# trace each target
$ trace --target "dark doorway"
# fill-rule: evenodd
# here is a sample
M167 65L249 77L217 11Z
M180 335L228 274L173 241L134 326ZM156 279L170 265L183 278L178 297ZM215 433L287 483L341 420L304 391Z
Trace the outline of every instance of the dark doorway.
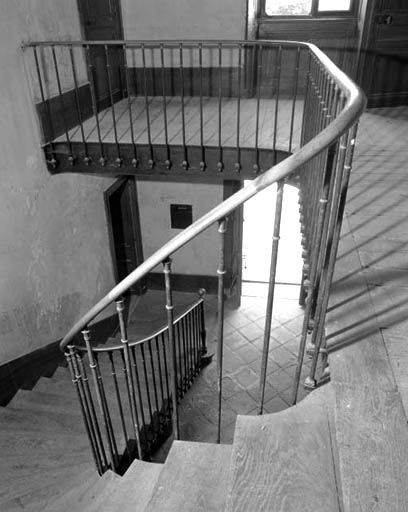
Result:
M143 257L138 206L137 202L136 183L133 178L123 178L115 182L104 194L110 239L111 251L116 282L119 282L143 262ZM145 281L143 280L132 287L130 291L136 294L142 294L146 288Z
M89 78L94 84L98 109L107 108L111 103L110 97L112 93L114 102L119 100L123 97L124 81L123 73L124 53L122 46L102 45L90 46L87 52L88 72L93 74ZM120 0L78 0L78 5L84 39L88 41L107 41L123 39L123 29L120 5ZM109 88L109 81L112 86Z

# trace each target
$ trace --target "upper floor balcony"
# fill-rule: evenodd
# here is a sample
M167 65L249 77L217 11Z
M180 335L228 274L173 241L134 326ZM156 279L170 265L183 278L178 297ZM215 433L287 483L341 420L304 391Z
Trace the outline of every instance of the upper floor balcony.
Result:
M267 41L102 41L56 42L52 41L25 44L25 60L42 131L42 143L50 173L79 172L113 175L124 174L165 179L214 180L253 178L290 155L310 138L312 126L307 127L307 108L321 108L328 121L344 106L345 96L328 73L324 72L318 50L304 43Z

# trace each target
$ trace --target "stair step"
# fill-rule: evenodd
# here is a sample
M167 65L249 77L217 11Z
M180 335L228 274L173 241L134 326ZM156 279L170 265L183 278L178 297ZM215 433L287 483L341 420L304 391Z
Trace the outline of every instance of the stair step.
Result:
M22 511L27 512L39 512L44 510L48 503L75 485L78 481L78 474L89 469L89 462L67 467L63 464L63 459L60 459L60 467L57 469L52 467L47 470L35 471L22 475L15 471L12 479L0 482L0 510L6 512ZM7 473L2 472L2 476Z
M355 388L334 382L336 399L335 416L336 439L338 448L339 468L343 496L344 512L353 512L357 510L397 512L408 510L408 432L407 421L399 392L395 390L385 390L375 386Z
M109 488L102 492L98 499L88 506L83 509L83 512L98 512L102 510L110 511L119 510L122 512L143 512L152 495L152 492L155 486L163 466L162 464L158 464L135 460L125 474L113 489Z
M42 432L46 430L64 432L68 434L85 434L85 429L81 420L79 423L76 416L72 416L68 414L63 414L50 411L34 411L6 406L8 407L0 407L0 423L2 431L13 431L17 430L31 432L38 431Z
M84 495L90 487L96 483L100 479L100 475L96 471L95 467L92 466L78 474L75 481L71 481L71 486L64 492L56 498L52 500L50 500L43 512L67 512L71 510L72 504L76 500Z
M10 407L23 408L29 410L34 410L53 411L81 416L81 413L77 397L71 396L64 397L63 401L60 396L50 393L39 392L34 389L33 391L27 390L19 390L10 403Z
M202 443L175 441L170 451L154 489L152 497L146 508L146 512L161 512L165 510L169 512L190 512L194 510L202 510L218 512L224 509L229 472L229 468L232 446Z
M68 510L71 512L84 512L87 508L92 506L97 503L99 503L99 510L108 510L103 503L98 499L102 495L108 495L113 492L115 488L121 480L121 477L109 470L89 486L85 492L77 496L71 501L70 501Z
M231 469L231 480L226 510L232 512L255 510L287 510L293 512L308 510L327 512L339 510L339 500L332 451L332 440L329 425L327 397L328 391L323 387L312 393L296 406L277 413L260 416L238 416L234 438Z

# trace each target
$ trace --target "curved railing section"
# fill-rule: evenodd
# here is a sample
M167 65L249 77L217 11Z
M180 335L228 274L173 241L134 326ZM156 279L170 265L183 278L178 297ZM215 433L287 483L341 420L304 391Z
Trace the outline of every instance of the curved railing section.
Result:
M365 107L365 97L356 85L318 48L308 43L280 41L143 41L31 43L36 59L34 70L41 85L42 75L37 54L38 48L50 47L57 78L57 91L61 96L62 88L55 57L56 49L66 47L71 54L76 47L84 49L88 64L92 68L91 49L100 46L104 49L107 68L107 87L114 131L113 147L109 154L119 167L127 166L116 126L112 76L109 57L111 48L122 49L128 104L131 91L129 77L134 76L144 98L148 136L146 169L157 170L159 157L169 173L174 165L174 155L169 134L169 90L167 86L174 71L164 56L177 58L178 79L175 96L180 103L181 167L184 172L209 172L208 155L211 149L204 138L203 105L215 86L216 135L214 167L222 178L242 179L248 162L253 181L203 216L164 245L117 285L82 317L63 338L60 348L69 355L74 382L83 381L79 393L85 418L90 418L87 428L95 454L102 435L92 431L98 423L87 398L89 394L87 380L81 365L83 349L74 346L74 338L82 331L87 347L87 356L94 376L96 393L112 461L96 461L101 472L107 467L117 468L115 448L112 441L110 418L106 407L98 361L102 354L121 353L127 386L136 446L135 456L143 457L140 417L143 408L139 394L136 348L145 344L132 345L128 342L121 298L124 293L158 265L163 264L166 295L167 329L166 347L169 370L169 391L165 408L171 411L174 437L179 437L177 402L180 396L181 354L189 359L191 350L180 350L180 336L173 317L170 256L212 225L217 223L220 243L218 266L217 356L219 418L217 437L220 441L222 390L225 253L225 240L229 217L249 199L274 183L278 184L272 251L261 369L259 413L262 413L266 378L280 232L280 220L285 180L298 185L304 263L302 285L305 312L294 385L292 402L296 403L304 355L307 350L312 356L312 366L305 384L311 389L317 386L316 368L319 355L325 354L324 325L337 251L354 149L358 120ZM118 301L118 311L122 343L120 347L92 348L88 327L90 322L114 301ZM193 162L185 128L186 89L185 52L192 51L190 74L199 76L197 89L192 84L190 94L197 97L199 129L198 152L198 163ZM106 163L106 141L101 137L95 86L91 83L93 116L98 137L99 159L86 153L89 143L84 130L79 95L76 88L80 141L87 166L98 160L103 167ZM151 114L156 99L147 92L149 75L161 91L164 144L164 154L153 144ZM228 97L236 109L234 164L227 169L223 126L224 96ZM248 125L250 119L253 132L252 143L244 149L251 152L252 160L242 160L242 123ZM265 125L273 128L266 134L273 163L265 168L260 161ZM65 152L74 168L76 161L69 126L65 126ZM289 156L281 161L277 156L279 134L284 128L284 118L288 127L284 149ZM140 166L140 147L131 127L132 166ZM52 160L60 141L45 141ZM205 332L203 316L200 321L194 332ZM134 75L129 73L131 58L136 59ZM254 109L245 111L249 117L242 121L244 104ZM229 75L236 87L225 88ZM230 52L230 66L225 66L226 52ZM328 374L328 366L320 378L323 382ZM201 353L203 345L199 343L194 353ZM44 85L39 89L45 105ZM203 63L204 50L208 53L205 67ZM147 63L147 49L150 53L150 67ZM128 108L132 128L132 107ZM142 365L146 357L139 354ZM154 67L156 57L160 64Z

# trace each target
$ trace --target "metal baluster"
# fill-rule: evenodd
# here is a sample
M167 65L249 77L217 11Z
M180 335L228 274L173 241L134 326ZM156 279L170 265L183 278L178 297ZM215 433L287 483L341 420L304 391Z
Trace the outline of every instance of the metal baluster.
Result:
M75 369L82 377L84 393L86 397L86 403L89 404L89 412L91 419L91 424L93 427L95 434L95 438L100 448L100 452L104 466L104 470L108 469L108 462L104 444L99 426L99 422L97 417L93 398L91 392L88 377L86 371L85 365L81 356L77 353L73 360L75 367Z
M238 174L241 170L241 166L240 143L240 127L241 105L242 83L242 44L237 45L239 49L238 60L238 80L237 103L237 123L236 154L236 162L234 168Z
M166 69L164 65L164 49L163 44L160 44L161 67L162 79L162 85L163 105L164 127L165 140L166 150L166 158L165 165L168 170L171 166L170 149L168 137L168 130L167 109L166 90L166 86L165 73Z
M255 157L256 161L253 167L255 173L260 173L259 150L259 128L260 106L261 89L262 69L263 46L259 45L257 48L257 88L256 109L255 142Z
M112 78L111 67L109 57L109 50L108 45L104 45L105 53L105 63L107 75L108 88L109 92L111 106L111 110L113 125L115 143L116 147L117 157L115 162L118 167L122 166L124 160L121 158L120 145L118 139L116 119L115 109L114 104L114 100L112 84Z
M155 401L156 408L156 412L159 418L159 410L160 412L158 397L157 388L156 375L155 364L154 366L152 347L152 340L150 340L146 343L148 344L148 348L150 360L150 366L153 384L153 394Z
M306 286L307 293L306 298L306 305L304 315L302 331L295 374L292 397L292 404L296 404L300 378L308 333L312 327L311 323L313 306L317 287L316 278L320 272L323 262L320 258L320 254L324 252L322 246L322 242L324 238L327 227L328 212L327 207L331 198L331 194L334 183L335 173L333 172L334 160L337 150L335 145L330 149L326 166L326 170L322 187L317 219L314 226L315 229L314 242L312 250L309 280Z
M129 343L127 335L127 331L123 313L125 308L123 300L116 300L116 308L118 315L122 346L125 365L126 382L132 420L132 424L136 441L139 459L143 459L143 452L140 440L138 415L137 412L137 407L135 393L135 388L131 369Z
M130 95L130 88L129 69L127 64L127 60L125 57L125 64L124 62L126 84L129 119L131 140L133 151L132 167L137 168L139 164L139 160L137 154L137 149L135 141L134 132L133 120L132 107L132 103ZM127 47L125 43L123 46L123 51L126 58L126 53Z
M69 155L68 160L72 166L75 162L75 157L73 156L72 145L69 135L68 130L65 113L65 109L61 84L58 66L55 52L55 48L53 45L51 48L54 67L56 78L58 91L59 95L59 99L61 111L61 115L63 122L66 140L68 145L69 151Z
M308 62L306 75L305 80L305 90L303 112L302 120L301 137L301 142L300 147L304 146L308 141L307 137L310 120L310 116L308 114L309 109L310 105L311 91L311 53L309 50L308 57Z
M90 52L90 46L86 44L86 53L88 64L88 75L90 79L90 85L92 108L93 114L95 118L97 131L98 141L100 150L100 154L99 163L103 168L106 164L107 160L105 157L103 145L100 128L99 118L96 95L96 88L94 74L94 67L92 63Z
M126 441L126 445L128 451L129 448L129 438L127 432L122 403L120 392L119 384L118 383L114 360L113 353L114 352L110 351L108 353L111 369L111 374L114 385L115 391L118 407L120 419L121 421L124 438Z
M160 421L161 423L162 415L161 410L162 410L164 402L165 402L164 392L163 377L161 359L158 340L158 336L154 336L155 345L155 349L157 360L158 367L159 381L160 390L161 406L159 410L159 413Z
M183 370L184 369L182 355L182 344L180 328L180 322L175 323L175 332L176 336L177 344L176 344L178 352L178 369L179 373L178 382L178 387L179 391L178 392L180 397L183 397L185 389L184 388L184 382L185 376Z
M224 277L226 273L225 266L225 235L227 230L226 219L219 220L218 231L220 235L219 260L217 272L218 278L218 289L217 332L217 365L218 387L218 416L217 435L216 442L220 444L221 434L222 408L222 400L223 356L223 349L224 309Z
M164 334L162 334L161 337L162 348L164 357L163 357L165 373L165 379L167 396L168 406L169 411L170 409L171 399L171 395L169 387L169 374L168 367L167 363L168 359L166 348L166 343Z
M206 338L205 317L204 302L204 298L205 290L201 289L199 292L202 299L202 301L200 305L200 334L201 350L201 354L204 355L207 353Z
M86 329L82 331L83 338L87 349L89 362L94 382L95 390L100 410L103 420L111 462L111 469L116 472L117 469L117 450L112 430L112 426L110 423L109 413L104 396L103 386L98 368L90 342L90 331Z
M141 432L143 428L146 446L148 443L147 435L146 433L147 427L145 419L144 404L142 395L139 375L139 371L137 363L136 348L140 345L130 346L131 364L136 380L135 384L136 384L137 395L139 403L140 416L142 425L138 425Z
M183 317L178 323L180 327L182 337L183 355L183 361L184 375L183 388L184 392L186 392L188 388L189 379L188 362L188 341L186 338L186 334L183 321Z
M189 320L186 316L183 320L185 325L185 330L187 337L188 344L189 362L189 374L188 385L190 386L193 381L194 371L194 356L192 348L192 341L190 325Z
M316 315L316 324L312 336L312 342L315 347L315 350L309 375L306 384L315 387L316 384L315 377L317 362L323 340L324 328L324 323L326 315L329 298L330 286L332 281L342 223L344 212L354 150L357 130L357 125L355 125L341 138L338 167L339 171L338 181L339 185L335 193L337 199L332 208L331 224L329 228L328 235L331 239L326 248L326 258L322 280L322 285L317 298Z
M150 112L150 108L148 96L147 72L146 68L146 64L145 45L141 43L142 57L143 70L144 88L145 100L146 116L147 128L148 142L150 154L150 158L147 163L152 170L155 164L153 151L153 147L151 135Z
M150 391L149 379L148 377L146 360L145 353L144 344L140 344L140 352L142 359L142 365L143 369L144 379L146 390L147 399L148 407L150 418L150 423L152 429L153 427L153 411L151 402Z
M270 269L268 292L265 323L261 370L260 383L260 396L258 413L263 414L263 409L265 393L266 377L269 352L270 338L275 288L277 262L279 246L281 218L283 200L284 182L282 180L278 182L275 212L273 237L271 254Z
M54 134L52 126L52 121L50 108L49 101L45 99L45 95L43 85L37 51L37 47L33 45L33 50L38 81L40 90L41 100L45 108L51 132L50 133L50 140L48 141L44 140L44 143L49 143L51 151L51 159L47 160L47 164L49 164L52 168L56 168L57 164L56 155L53 141L54 137Z
M171 391L172 397L173 415L172 419L173 423L173 427L174 439L179 440L179 419L177 393L177 365L175 341L174 330L173 302L172 297L172 291L170 275L171 275L171 259L169 258L163 261L164 269L166 300L166 305L168 330L171 376Z
M200 321L199 310L199 306L198 306L194 309L195 315L195 327L196 349L196 357L197 365L196 363L197 370L197 374L199 373L201 366L201 358L200 337Z
M199 86L200 106L200 138L201 156L200 167L201 171L205 171L206 167L205 159L204 136L203 108L203 67L202 52L203 48L202 47L202 43L199 43L199 64L200 82Z
M300 53L301 51L299 46L297 48L294 77L293 98L290 126L290 133L288 150L290 153L292 152L293 138L294 123L296 108L297 97L298 89L299 75Z
M278 128L279 105L280 93L280 84L281 70L282 48L280 44L277 51L276 78L276 88L275 105L274 128L273 146L274 154L274 163L277 164L277 156L276 147Z
M104 471L97 441L92 423L92 420L82 384L82 377L73 361L75 357L74 345L70 345L66 348L69 350L65 354L70 372L72 381L76 390L78 398L80 404L81 412L84 422L88 438L90 442L93 458L99 474L101 475Z
M220 42L218 45L218 69L219 73L218 80L218 146L219 160L217 164L217 168L219 172L222 172L224 167L223 160L222 135L222 45Z
M73 46L70 44L69 49L72 73L73 78L77 112L81 135L82 140L84 148L85 155L84 160L85 165L89 165L91 163L91 159L88 153L88 147L85 136L82 117L80 102L78 88L78 84L73 51Z
M182 166L184 170L187 170L189 166L187 156L186 138L185 115L184 92L184 77L183 54L183 45L181 42L179 45L179 66L180 78L181 100L181 109L182 131L182 135L183 157Z

